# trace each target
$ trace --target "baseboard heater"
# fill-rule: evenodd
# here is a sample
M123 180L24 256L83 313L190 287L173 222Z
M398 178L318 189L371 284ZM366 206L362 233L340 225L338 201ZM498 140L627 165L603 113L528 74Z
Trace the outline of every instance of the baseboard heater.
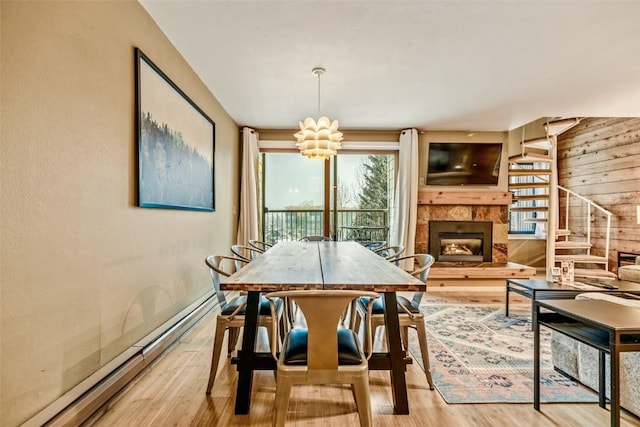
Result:
M200 320L206 314L218 305L217 300L212 293L208 293L172 318L77 386L73 388L26 422L22 427L41 426L61 427L66 426L77 426L83 423L104 405L159 356Z

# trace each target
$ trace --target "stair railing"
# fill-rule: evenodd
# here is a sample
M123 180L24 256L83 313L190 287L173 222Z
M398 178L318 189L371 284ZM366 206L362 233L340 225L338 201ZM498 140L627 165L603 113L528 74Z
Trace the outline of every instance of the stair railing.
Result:
M589 199L573 191L559 185L557 185L558 190L562 191L566 194L565 219L565 229L570 230L570 200L571 196L578 198L587 205L587 242L591 243L591 226L594 208L603 213L606 217L607 227L606 227L605 250L605 258L607 262L605 265L605 270L608 271L609 265L608 267L610 241L611 219L612 213ZM564 240L568 239L567 235ZM588 253L590 254L590 248Z
M547 236L546 248L547 268L547 279L551 281L551 269L555 264L555 246L557 223L559 215L559 191L564 191L566 195L565 220L565 229L570 231L570 197L575 197L587 204L587 242L591 245L591 225L594 209L601 211L606 217L605 260L606 260L605 271L609 270L608 262L609 258L610 242L611 222L612 213L590 200L566 188L559 185L557 165L554 160L557 159L557 136L561 133L575 126L580 123L581 118L575 118L572 122L560 130L556 129L552 134L551 130L551 121L547 120L545 127L547 141L551 143L547 149L549 157L550 165L554 165L551 169L551 173L548 179L542 176L536 175L536 178L548 184L549 192L547 219L547 228L546 232ZM526 156L525 145L525 126L523 126L521 140L522 156ZM565 240L569 240L569 236L565 234ZM591 254L590 247L587 254Z

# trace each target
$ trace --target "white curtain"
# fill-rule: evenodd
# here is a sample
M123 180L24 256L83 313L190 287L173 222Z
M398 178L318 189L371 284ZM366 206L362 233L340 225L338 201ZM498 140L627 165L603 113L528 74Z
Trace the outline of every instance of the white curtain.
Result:
M399 140L399 159L391 227L391 243L404 246L406 255L414 254L415 248L415 238L417 218L418 174L418 134L416 129L408 129L401 132ZM407 260L401 267L407 270L413 270L412 260Z
M245 127L243 131L242 158L240 190L240 202L239 217L237 235L237 244L246 245L249 239L259 240L258 192L258 164L259 160L258 133L251 128Z

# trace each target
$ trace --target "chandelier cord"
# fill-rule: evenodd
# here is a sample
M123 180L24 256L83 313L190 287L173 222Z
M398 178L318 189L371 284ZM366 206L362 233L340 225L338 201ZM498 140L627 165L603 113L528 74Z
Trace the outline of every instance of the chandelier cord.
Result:
M320 77L322 73L321 72L317 72L316 75L317 75L318 85L318 99L317 108L318 118L320 115L320 111L321 89Z

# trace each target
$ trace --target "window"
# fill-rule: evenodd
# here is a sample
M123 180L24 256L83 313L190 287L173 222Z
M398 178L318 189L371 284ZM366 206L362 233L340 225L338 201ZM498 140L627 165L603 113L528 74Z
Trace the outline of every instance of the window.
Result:
M344 154L337 157L332 164L332 186L335 190L331 200L333 215L332 230L339 240L354 240L364 244L376 242L389 242L389 234L390 211L393 201L393 192L395 180L395 154L361 154Z
M324 176L325 162L310 160L297 153L280 153L270 152L263 154L263 200L262 219L263 241L270 243L275 243L281 241L297 240L304 236L313 235L325 235L324 226L325 211L324 194Z
M536 208L546 207L548 204L548 181L540 176L532 175L525 175L521 176L511 176L509 185L514 194L514 198L515 202L509 211L508 234L535 234L537 225L546 221L544 211L535 211ZM518 169L541 169L549 166L544 163L532 163L528 164L520 164ZM524 208L520 211L518 208Z
M262 228L264 241L272 243L285 240L297 240L306 235L327 235L336 240L355 240L364 244L376 241L388 241L389 226L395 176L396 155L385 153L344 152L333 158L329 162L309 160L298 153L286 152L264 152L262 158Z

